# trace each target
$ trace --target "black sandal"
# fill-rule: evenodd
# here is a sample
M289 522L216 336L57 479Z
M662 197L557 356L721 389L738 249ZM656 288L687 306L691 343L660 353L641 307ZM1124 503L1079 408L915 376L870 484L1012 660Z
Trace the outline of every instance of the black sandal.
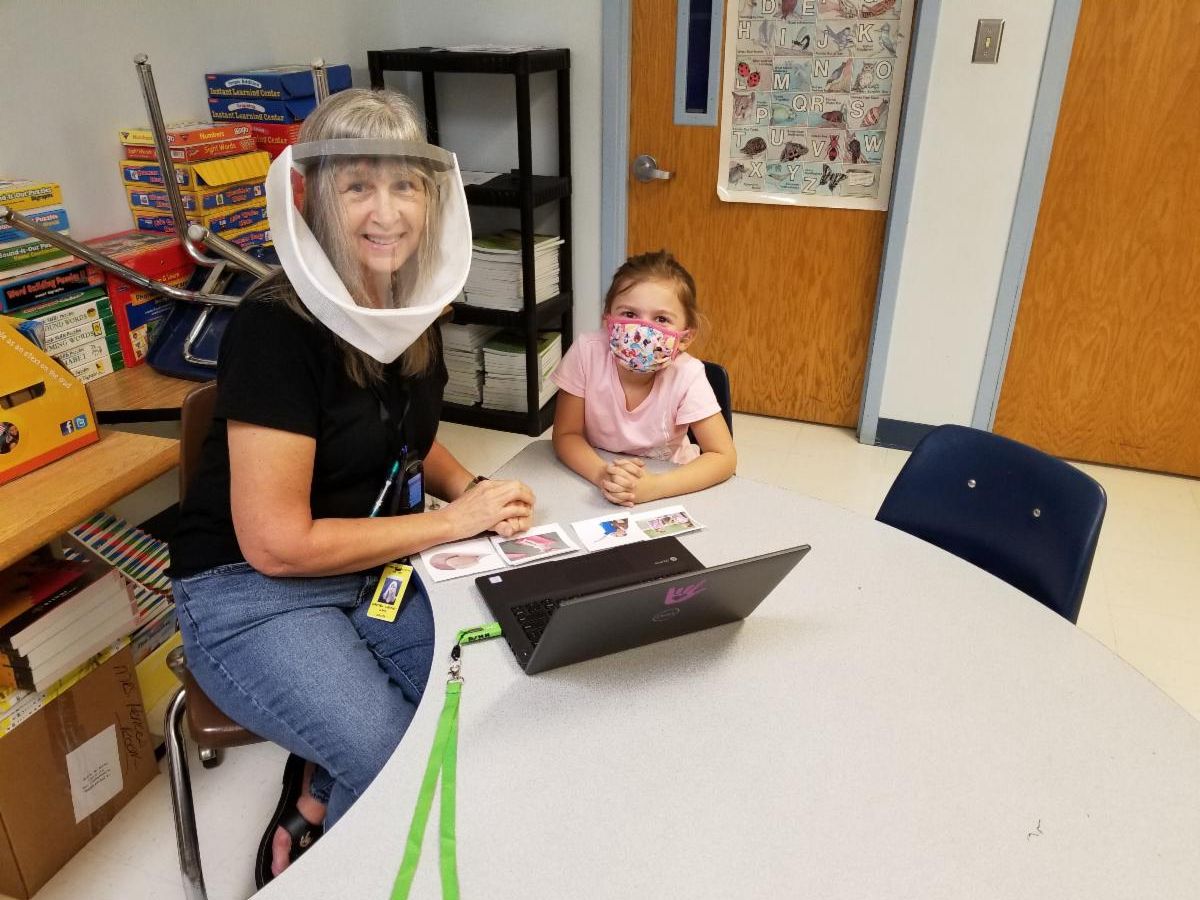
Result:
M256 886L260 889L274 877L271 871L273 838L277 829L282 827L292 838L289 860L294 863L323 833L323 825L309 823L298 810L297 804L302 792L305 761L294 754L290 754L286 763L282 780L283 789L276 809L270 820L259 846L256 860L255 875Z

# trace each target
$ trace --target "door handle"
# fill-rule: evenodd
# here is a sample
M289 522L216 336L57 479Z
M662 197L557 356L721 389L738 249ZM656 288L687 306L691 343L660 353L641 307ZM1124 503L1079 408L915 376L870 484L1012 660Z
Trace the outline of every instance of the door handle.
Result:
M660 179L664 180L672 178L672 173L658 168L658 163L654 157L645 153L637 157L630 166L634 179L640 182L648 182Z

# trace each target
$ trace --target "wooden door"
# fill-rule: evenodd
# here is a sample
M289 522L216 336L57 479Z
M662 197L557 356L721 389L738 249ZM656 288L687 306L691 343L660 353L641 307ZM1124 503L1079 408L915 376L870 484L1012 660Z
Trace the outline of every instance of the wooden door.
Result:
M857 424L887 213L723 202L716 195L719 149L719 127L673 125L676 6L663 0L633 0L632 11L629 158L651 153L673 178L649 183L628 182L628 253L664 248L671 250L696 279L700 305L709 325L691 352L724 365L730 373L735 410L844 426Z
M1200 206L1200 116L1195 112L1200 75L1200 10L1194 0L1162 0L1153 5L1153 27L1144 27L1103 0L1083 0L1049 170L995 422L996 431L1064 457L1200 476L1200 240L1194 223Z

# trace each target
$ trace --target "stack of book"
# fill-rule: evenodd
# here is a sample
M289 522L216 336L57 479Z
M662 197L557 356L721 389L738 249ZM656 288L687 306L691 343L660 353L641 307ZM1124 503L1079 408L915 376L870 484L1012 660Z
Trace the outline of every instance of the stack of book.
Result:
M493 336L483 347L484 379L482 389L482 401L485 408L512 411L527 411L525 339L518 333L509 331ZM540 333L537 347L539 408L544 406L558 388L548 378L562 358L561 334L557 332Z
M445 362L449 376L444 395L446 401L468 405L478 404L482 398L484 362L482 349L486 342L500 331L500 327L475 324L471 325L459 325L446 323L441 326Z
M517 310L523 309L523 271L520 233L513 229L494 234L478 236L473 239L472 263L464 291L466 304L492 309ZM564 243L561 237L538 234L534 238L535 299L539 304L559 294L559 247Z
M134 663L138 663L173 636L177 628L176 611L167 570L169 566L169 551L166 543L110 514L101 512L72 529L70 535L123 574L131 586L136 608L136 623L130 634ZM68 555L81 556L67 548Z
M60 186L56 183L0 179L0 203L48 230L69 235L69 221L62 202ZM70 255L54 246L11 226L0 224L0 279L7 281L62 264Z
M13 226L0 226L0 247L17 250L7 256L0 249L0 313L23 320L20 326L21 331L81 380L88 381L124 367L118 333L100 269L28 235ZM60 186L53 182L0 181L0 202L49 230L69 235L69 221L62 202Z
M258 149L250 125L241 123L192 123L177 124L167 129L168 148L188 220L199 224L244 249L271 243L266 215L265 178L271 158ZM142 127L120 130L124 156L119 167L136 230L173 234L175 228L151 129Z
M55 558L46 547L32 553L0 573L0 690L43 692L69 676L95 656L128 636L137 623L128 585L121 573L98 559L71 560Z

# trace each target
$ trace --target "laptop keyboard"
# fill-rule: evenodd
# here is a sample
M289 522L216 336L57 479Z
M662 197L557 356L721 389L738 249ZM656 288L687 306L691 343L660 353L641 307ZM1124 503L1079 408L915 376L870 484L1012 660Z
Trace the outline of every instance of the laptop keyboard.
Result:
M531 602L511 607L512 612L531 644L536 645L540 639L553 613L561 605L562 599L545 599Z

